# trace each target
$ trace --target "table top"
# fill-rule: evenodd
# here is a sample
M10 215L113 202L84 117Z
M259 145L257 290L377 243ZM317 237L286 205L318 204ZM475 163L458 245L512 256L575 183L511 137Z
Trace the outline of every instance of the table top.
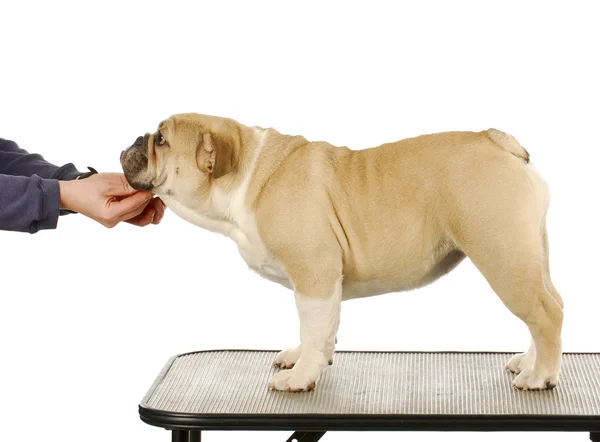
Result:
M146 423L171 429L290 430L468 430L600 431L600 353L569 353L564 355L560 381L556 389L544 391L520 391L510 386L514 376L504 368L512 353L466 352L336 352L333 366L326 369L316 389L310 392L296 393L268 391L267 382L279 370L271 365L277 352L254 350L221 350L190 353L171 357L140 405L140 416Z

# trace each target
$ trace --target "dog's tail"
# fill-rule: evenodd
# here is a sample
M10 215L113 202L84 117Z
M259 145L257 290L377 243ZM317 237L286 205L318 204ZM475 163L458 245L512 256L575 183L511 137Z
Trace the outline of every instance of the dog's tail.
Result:
M529 164L530 156L526 149L522 147L518 141L511 135L496 129L492 128L485 131L485 132L490 139L504 150L509 153L517 157L522 159Z

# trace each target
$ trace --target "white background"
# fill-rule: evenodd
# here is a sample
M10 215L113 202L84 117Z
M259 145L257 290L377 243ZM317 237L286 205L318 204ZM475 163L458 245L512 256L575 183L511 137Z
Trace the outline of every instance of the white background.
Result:
M96 2L1 2L0 13L0 134L58 164L73 162L82 170L89 164L102 171L119 171L119 152L170 114L191 111L235 118L245 124L272 128L358 149L429 132L499 128L518 137L551 187L552 201L548 219L553 280L565 299L564 351L600 351L597 224L600 97L598 57L600 33L594 2L492 2L320 3L210 2ZM137 405L170 355L194 350L228 348L280 349L297 343L297 320L292 293L248 271L231 240L187 224L169 212L161 225L141 229L122 224L111 231L79 215L60 218L58 229L34 235L0 232L0 440L79 440L100 441L123 440L167 441L168 433L139 421ZM401 350L525 350L529 339L525 326L509 313L469 261L432 286L411 292L344 303L338 348ZM330 433L326 441L418 441L441 436L428 433ZM261 440L284 441L288 433L210 433L204 434L207 441ZM518 434L511 435L511 440L587 440L587 434ZM444 434L454 440L505 440L507 434Z

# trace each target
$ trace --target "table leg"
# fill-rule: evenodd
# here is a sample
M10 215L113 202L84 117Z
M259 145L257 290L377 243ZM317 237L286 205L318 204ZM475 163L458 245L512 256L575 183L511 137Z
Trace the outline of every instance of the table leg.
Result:
M593 442L600 442L600 432L590 432L590 440Z
M172 442L201 442L201 431L177 430L172 430Z
M306 432L302 432L296 431L298 432L294 432L286 442L316 442L320 440L325 433L325 431Z

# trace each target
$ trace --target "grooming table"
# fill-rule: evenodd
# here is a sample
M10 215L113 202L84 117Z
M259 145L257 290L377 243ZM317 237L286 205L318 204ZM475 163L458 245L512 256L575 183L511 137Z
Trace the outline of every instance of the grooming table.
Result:
M336 352L333 366L327 368L314 391L299 393L271 391L267 389L268 380L279 370L271 365L277 352L270 351L226 350L197 352L179 355L170 359L140 404L139 410L142 421L172 431L172 441L185 442L200 441L201 430L283 430L296 431L287 441L313 442L320 439L326 431L419 431L569 431L590 432L591 441L600 442L600 353L564 354L562 373L558 387L549 391L520 391L511 387L514 375L504 369L511 353L412 352Z

